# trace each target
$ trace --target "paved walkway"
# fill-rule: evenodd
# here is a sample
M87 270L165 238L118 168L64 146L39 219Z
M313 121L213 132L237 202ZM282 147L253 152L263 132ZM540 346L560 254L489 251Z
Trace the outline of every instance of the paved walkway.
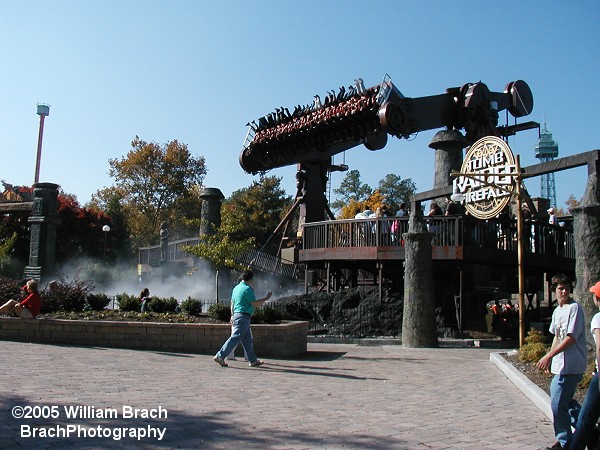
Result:
M2 341L0 347L0 449L40 448L65 449L103 448L265 449L535 449L553 443L552 425L544 415L490 360L490 350L474 348L406 349L399 346L368 347L345 344L310 344L307 355L296 360L268 359L262 368L250 368L242 361L233 361L227 369L213 363L211 356L113 349L42 345ZM137 407L138 418L131 417ZM14 418L23 414L30 418Z

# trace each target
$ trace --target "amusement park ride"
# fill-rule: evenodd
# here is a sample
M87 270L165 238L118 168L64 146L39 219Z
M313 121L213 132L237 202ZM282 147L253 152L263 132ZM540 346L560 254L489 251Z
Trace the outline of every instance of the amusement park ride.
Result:
M469 83L459 87L448 88L444 94L415 98L405 97L386 75L382 83L369 88L364 87L363 80L359 78L348 89L341 87L338 93L331 91L322 103L319 96L315 96L313 103L303 107L297 106L291 114L287 108L277 108L276 111L249 123L249 128L239 160L241 167L247 172L254 174L293 164L298 164L296 201L293 208L300 207L299 233L303 224L333 218L325 195L328 172L340 169L332 165L332 156L362 144L369 150L379 150L385 147L388 134L400 138L407 138L413 133L444 127L448 130L465 130L465 147L485 136L506 137L524 129L533 128L525 124L498 127L499 111L507 110L515 119L532 113L533 99L529 86L522 79L508 83L503 92L491 92L483 82Z

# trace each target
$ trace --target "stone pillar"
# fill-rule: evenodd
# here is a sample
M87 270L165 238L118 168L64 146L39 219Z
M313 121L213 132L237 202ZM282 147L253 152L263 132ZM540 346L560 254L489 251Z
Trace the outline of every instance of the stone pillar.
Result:
M404 297L402 336L402 346L407 347L438 347L435 307L432 254L432 242L433 234L428 232L422 215L421 206L417 203L412 209L409 224L409 232L402 235L405 242L405 264Z
M592 169L589 173L586 189L580 206L571 210L574 220L574 231L575 255L576 259L575 268L576 283L573 296L583 306L587 324L598 310L593 301L593 296L588 289L600 280L600 190L596 171ZM593 340L590 333L589 326L586 325L587 340L593 345Z
M200 196L202 200L201 219L201 223L199 231L199 235L201 236L205 234L215 234L215 229L219 227L221 223L221 204L223 199L225 198L219 188L205 188Z
M221 205L225 195L217 188L205 188L200 196L202 198L201 223L199 231L199 236L215 234L216 230L221 224ZM228 295L227 291L229 290L231 283L230 271L215 267L209 261L201 260L198 263L198 268L202 270L215 270L215 299L219 303L219 296Z
M469 144L463 136L458 130L441 130L435 134L429 146L430 148L435 149L434 178L434 182L433 189L442 188L452 185L453 180L450 174L453 170L460 171L462 165L463 157L462 151Z
M33 201L32 214L28 220L30 227L30 247L29 264L25 267L24 274L24 278L32 278L39 281L42 277L53 273L55 269L56 228L59 223L57 212L58 206L58 185L53 183L48 183L35 183L33 186Z

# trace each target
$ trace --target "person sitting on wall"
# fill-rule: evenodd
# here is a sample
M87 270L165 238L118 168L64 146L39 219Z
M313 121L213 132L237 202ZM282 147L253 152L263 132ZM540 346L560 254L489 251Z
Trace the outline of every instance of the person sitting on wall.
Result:
M41 298L38 292L38 284L36 280L30 279L23 288L28 294L24 300L20 302L14 300L10 300L0 307L0 314L6 314L13 313L22 318L33 319L40 313L41 307Z

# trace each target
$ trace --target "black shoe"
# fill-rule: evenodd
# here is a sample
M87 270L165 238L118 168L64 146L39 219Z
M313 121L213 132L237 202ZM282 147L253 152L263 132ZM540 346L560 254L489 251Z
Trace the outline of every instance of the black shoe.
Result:
M546 447L545 450L559 450L563 449L562 445L557 441L550 447Z

